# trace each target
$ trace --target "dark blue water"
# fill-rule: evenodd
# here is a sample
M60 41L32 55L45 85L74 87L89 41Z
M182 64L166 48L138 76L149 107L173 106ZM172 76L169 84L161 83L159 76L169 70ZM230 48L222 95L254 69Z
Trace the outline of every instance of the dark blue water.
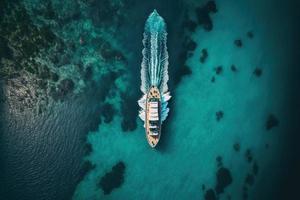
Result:
M69 99L61 105L53 105L47 112L40 114L34 114L30 111L19 113L11 108L3 108L4 112L1 112L1 196L5 199L66 199L70 198L77 183L81 179L88 167L83 163L82 156L86 153L85 142L85 136L88 131L94 129L99 124L99 113L97 110L97 104L90 99L85 98ZM84 165L86 169L83 169Z

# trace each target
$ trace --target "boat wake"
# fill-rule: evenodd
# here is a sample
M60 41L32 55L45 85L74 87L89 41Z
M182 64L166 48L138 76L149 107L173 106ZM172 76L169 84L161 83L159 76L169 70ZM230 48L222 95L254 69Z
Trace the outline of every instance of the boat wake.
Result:
M161 101L161 112L160 114L162 123L167 117L169 111L168 104L168 100L171 98L167 83L169 78L168 73L168 55L166 43L167 43L167 38L166 25L163 18L154 10L149 16L146 22L144 31L144 35L143 41L144 49L142 50L143 58L141 66L141 86L140 88L144 95L142 97L138 102L138 103L141 108L139 112L139 117L145 122L145 109L146 105L147 93L151 86L156 86L159 90L162 98Z

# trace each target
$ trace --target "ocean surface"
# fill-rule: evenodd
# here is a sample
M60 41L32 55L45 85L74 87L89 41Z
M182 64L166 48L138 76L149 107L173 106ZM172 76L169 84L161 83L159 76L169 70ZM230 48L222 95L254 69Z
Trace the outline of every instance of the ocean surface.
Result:
M298 153L299 129L299 74L298 59L300 55L299 46L299 3L292 1L285 2L268 0L242 1L189 1L82 0L72 1L46 0L4 1L0 3L1 28L0 33L0 169L0 199L7 200L55 200L65 199L84 200L113 199L200 199L208 200L223 199L244 199L295 199L299 170ZM172 97L169 104L170 114L163 124L162 137L157 148L153 149L147 144L143 123L138 117L137 101L142 95L140 88L140 73L142 57L142 42L145 20L155 8L167 23L169 63L169 87Z

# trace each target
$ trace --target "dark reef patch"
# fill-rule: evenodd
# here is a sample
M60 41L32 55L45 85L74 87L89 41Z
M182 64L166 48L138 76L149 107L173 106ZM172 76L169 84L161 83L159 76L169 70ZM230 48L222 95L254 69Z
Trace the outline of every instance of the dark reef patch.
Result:
M247 37L251 39L255 36L254 35L252 31L248 31L247 33Z
M93 151L92 146L90 143L86 142L84 146L85 155L88 155Z
M249 163L251 163L253 159L252 151L249 149L248 148L245 152L245 157Z
M184 48L188 51L194 51L196 49L197 45L198 44L189 37L186 37L184 43Z
M268 118L265 125L266 130L271 130L273 128L278 126L279 125L279 121L275 115L274 114L270 114L268 117Z
M204 196L205 200L216 200L217 198L215 193L213 189L208 189L205 194Z
M222 161L222 157L221 156L217 156L216 159L218 168L219 166L220 168L223 164Z
M79 171L80 177L81 177L83 178L87 173L94 169L95 169L96 165L93 164L89 161L85 161L80 169L80 173Z
M256 160L255 159L252 163L253 158L254 160L252 153L250 149L247 149L245 152L245 156L249 164L253 163L249 169L249 170L245 176L244 183L243 181L242 194L242 199L248 199L249 195L249 188L253 186L255 182L255 176L257 176L259 169L258 165Z
M126 92L128 93L122 93L121 95L122 101L121 110L122 118L121 127L124 132L129 131L133 131L136 129L137 125L136 118L137 120L138 112L138 106L136 102L136 101L138 98L134 92L133 95L131 91Z
M206 50L205 48L201 50L200 61L202 63L204 63L206 60L208 56L207 48Z
M243 200L249 199L248 198L248 188L245 186L243 186L242 197Z
M193 32L194 32L197 26L197 23L194 21L190 19L186 19L183 23L183 27L187 29L188 31Z
M80 167L79 176L79 180L77 181L78 183L82 181L85 176L92 170L95 169L96 166L89 161L85 161L82 165L81 169Z
M232 72L237 72L238 71L235 65L234 64L230 66L232 67L230 68Z
M224 117L224 115L223 111L217 111L216 114L216 120L219 121Z
M184 65L180 67L179 67L176 72L174 77L173 78L173 79L176 85L177 84L181 81L181 80L183 76L192 74L192 72L189 66L185 65Z
M104 102L106 98L110 95L113 95L113 91L115 88L115 80L120 76L122 72L118 71L111 71L103 75L99 81L94 81L88 82L89 86L89 89L93 92L93 96L98 99L99 102Z
M257 67L257 68L254 69L253 73L256 77L260 77L262 74L262 69Z
M114 108L113 109L113 105L108 103L104 103L101 108L102 114L102 115L104 118L104 122L106 123L110 123L113 119L114 116L116 112Z
M233 181L230 170L229 169L224 167L223 164L222 158L221 156L217 156L216 159L218 169L216 173L216 182L215 189L208 189L204 195L204 199L219 199L219 195L223 193L224 193L225 188L229 186L232 182ZM202 188L202 190L205 190L205 186L203 183Z
M90 120L89 129L88 131L94 131L98 130L99 125L102 123L101 116L100 118L101 112L101 108L97 109L96 108L93 114L95 116L91 122Z
M215 82L215 78L214 75L211 79L211 82L214 83Z
M245 183L249 185L250 186L252 186L254 183L254 176L251 174L247 174L246 178L245 179Z
M237 152L241 151L240 150L240 144L239 143L235 143L233 146L233 149Z
M183 76L188 75L192 73L191 69L186 65L186 60L192 55L194 51L197 47L197 43L192 39L189 32L184 31L186 29L190 30L188 31L192 31L196 28L197 24L194 24L194 22L189 16L187 12L183 13L183 18L180 22L180 27L177 28L182 31L177 31L176 34L169 38L169 39L173 41L174 46L173 44L169 49L169 53L175 55L176 59L171 59L169 64L175 67L169 69L169 75L173 78L169 80L169 87L171 90L175 88L180 82L181 81ZM168 43L171 44L173 43Z
M197 18L198 22L199 25L203 26L204 30L209 31L211 31L213 28L213 24L212 20L210 16L211 13L215 13L217 12L217 8L215 2L213 1L208 1L205 5L201 7L197 7L195 11L196 11Z
M256 160L253 164L252 169L253 174L256 175L258 174L259 168L257 163Z
M223 193L225 188L232 183L232 177L230 172L227 168L223 167L222 167L218 169L217 174L217 183L215 189L216 193L219 194Z
M223 70L223 67L222 66L218 66L214 69L216 74L218 75L222 74Z
M124 180L124 175L126 166L125 166L124 162L121 161L112 167L111 171L107 173L103 176L98 184L98 185L103 191L105 195L107 195L111 193L114 189L118 188L123 184Z
M234 40L234 42L235 46L240 47L238 48L242 47L243 43L242 45L242 40L241 39L238 39Z

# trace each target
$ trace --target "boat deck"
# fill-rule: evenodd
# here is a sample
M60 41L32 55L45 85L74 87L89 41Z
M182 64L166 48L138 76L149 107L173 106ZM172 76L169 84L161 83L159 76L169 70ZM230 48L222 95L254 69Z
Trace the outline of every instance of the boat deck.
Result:
M147 95L146 115L146 134L147 140L149 144L151 147L155 147L159 141L160 137L161 128L160 119L160 102L161 98L160 93L157 87L153 86L152 86L149 91ZM150 120L152 116L152 120L154 115L150 116L150 109L152 105L152 110L155 103L156 101L157 103L157 107L155 107L156 109L157 118L154 118L156 121L157 119L157 124L158 128L157 133L151 131L150 126Z

